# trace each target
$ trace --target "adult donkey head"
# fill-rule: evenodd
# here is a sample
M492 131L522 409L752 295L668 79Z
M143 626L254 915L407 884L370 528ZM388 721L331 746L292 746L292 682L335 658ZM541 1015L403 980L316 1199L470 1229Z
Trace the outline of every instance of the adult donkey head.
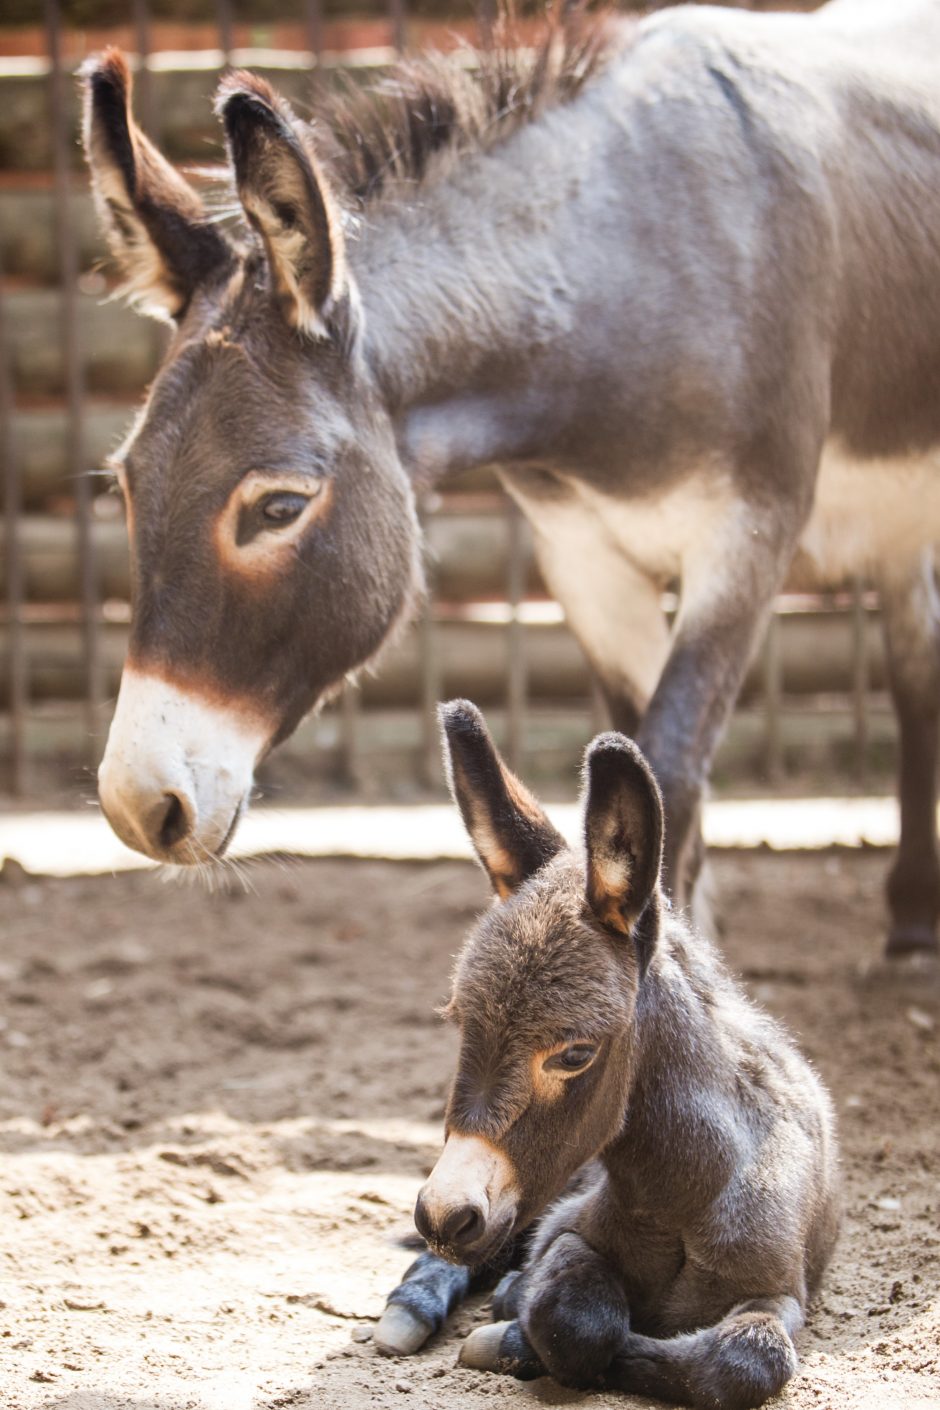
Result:
M604 1148L622 1128L632 1069L634 1019L639 983L659 933L663 816L659 789L640 751L621 734L601 734L588 749L585 764L585 853L570 851L539 805L503 764L475 707L459 700L441 710L453 791L476 851L500 899L471 933L457 961L451 999L445 1012L459 1024L461 1040L458 1068L447 1111L445 1149L417 1199L416 1226L436 1251L459 1262L477 1263L493 1256L505 1240L531 1222L564 1187L572 1174Z
M241 243L222 235L194 189L162 157L132 121L130 72L120 54L110 50L85 70L85 143L99 213L134 300L173 323L175 335L136 424L113 464L126 504L132 556L133 616L127 661L99 780L101 804L120 837L156 859L187 863L222 853L242 812L259 758L385 640L420 585L413 494L395 449L392 427L361 354L358 297L345 260L342 216L310 145L309 130L261 80L242 73L224 79L218 101L247 230Z

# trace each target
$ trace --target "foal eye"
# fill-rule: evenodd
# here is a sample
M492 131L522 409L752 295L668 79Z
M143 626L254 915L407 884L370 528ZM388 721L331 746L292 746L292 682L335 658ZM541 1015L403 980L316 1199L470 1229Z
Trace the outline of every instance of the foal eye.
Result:
M309 502L309 496L293 492L275 492L264 497L259 503L258 507L262 518L268 526L278 528L285 527L297 520Z
M548 1058L543 1065L543 1069L569 1074L574 1074L587 1068L596 1056L597 1048L589 1044L577 1043L567 1047Z

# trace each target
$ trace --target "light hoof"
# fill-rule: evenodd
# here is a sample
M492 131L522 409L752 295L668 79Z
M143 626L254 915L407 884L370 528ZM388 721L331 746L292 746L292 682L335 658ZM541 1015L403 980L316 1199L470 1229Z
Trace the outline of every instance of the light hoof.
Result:
M431 1335L432 1328L404 1306L392 1304L386 1308L375 1329L372 1340L378 1351L388 1356L405 1356L415 1354Z
M474 1370L495 1371L499 1369L501 1360L501 1348L503 1337L510 1322L496 1322L474 1329L464 1341L458 1358L459 1364Z

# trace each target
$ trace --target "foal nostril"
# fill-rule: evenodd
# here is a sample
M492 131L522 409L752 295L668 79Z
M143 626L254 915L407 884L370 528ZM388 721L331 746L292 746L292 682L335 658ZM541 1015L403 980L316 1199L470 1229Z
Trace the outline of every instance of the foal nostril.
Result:
M191 803L175 793L165 793L164 798L164 808L162 816L159 820L157 834L160 847L167 851L186 838L193 829L193 815Z
M482 1236L485 1228L485 1218L483 1212L479 1207L467 1204L449 1212L443 1222L440 1233L440 1242L459 1249L470 1247Z
M478 1241L484 1232L486 1222L484 1212L476 1205L466 1204L450 1209L438 1224L430 1212L423 1195L419 1195L414 1214L415 1224L420 1234L432 1245L443 1245L458 1250L466 1249Z

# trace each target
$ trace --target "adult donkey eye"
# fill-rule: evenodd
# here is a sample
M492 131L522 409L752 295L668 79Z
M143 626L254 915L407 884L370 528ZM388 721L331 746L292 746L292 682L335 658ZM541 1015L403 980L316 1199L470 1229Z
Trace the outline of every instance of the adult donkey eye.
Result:
M259 507L261 516L266 523L273 527L283 527L295 521L303 511L308 502L308 496L292 492L275 492L264 497L260 502Z
M545 1070L553 1070L570 1074L583 1070L593 1061L597 1051L596 1047L586 1044L573 1044L554 1054L546 1060L543 1066Z

